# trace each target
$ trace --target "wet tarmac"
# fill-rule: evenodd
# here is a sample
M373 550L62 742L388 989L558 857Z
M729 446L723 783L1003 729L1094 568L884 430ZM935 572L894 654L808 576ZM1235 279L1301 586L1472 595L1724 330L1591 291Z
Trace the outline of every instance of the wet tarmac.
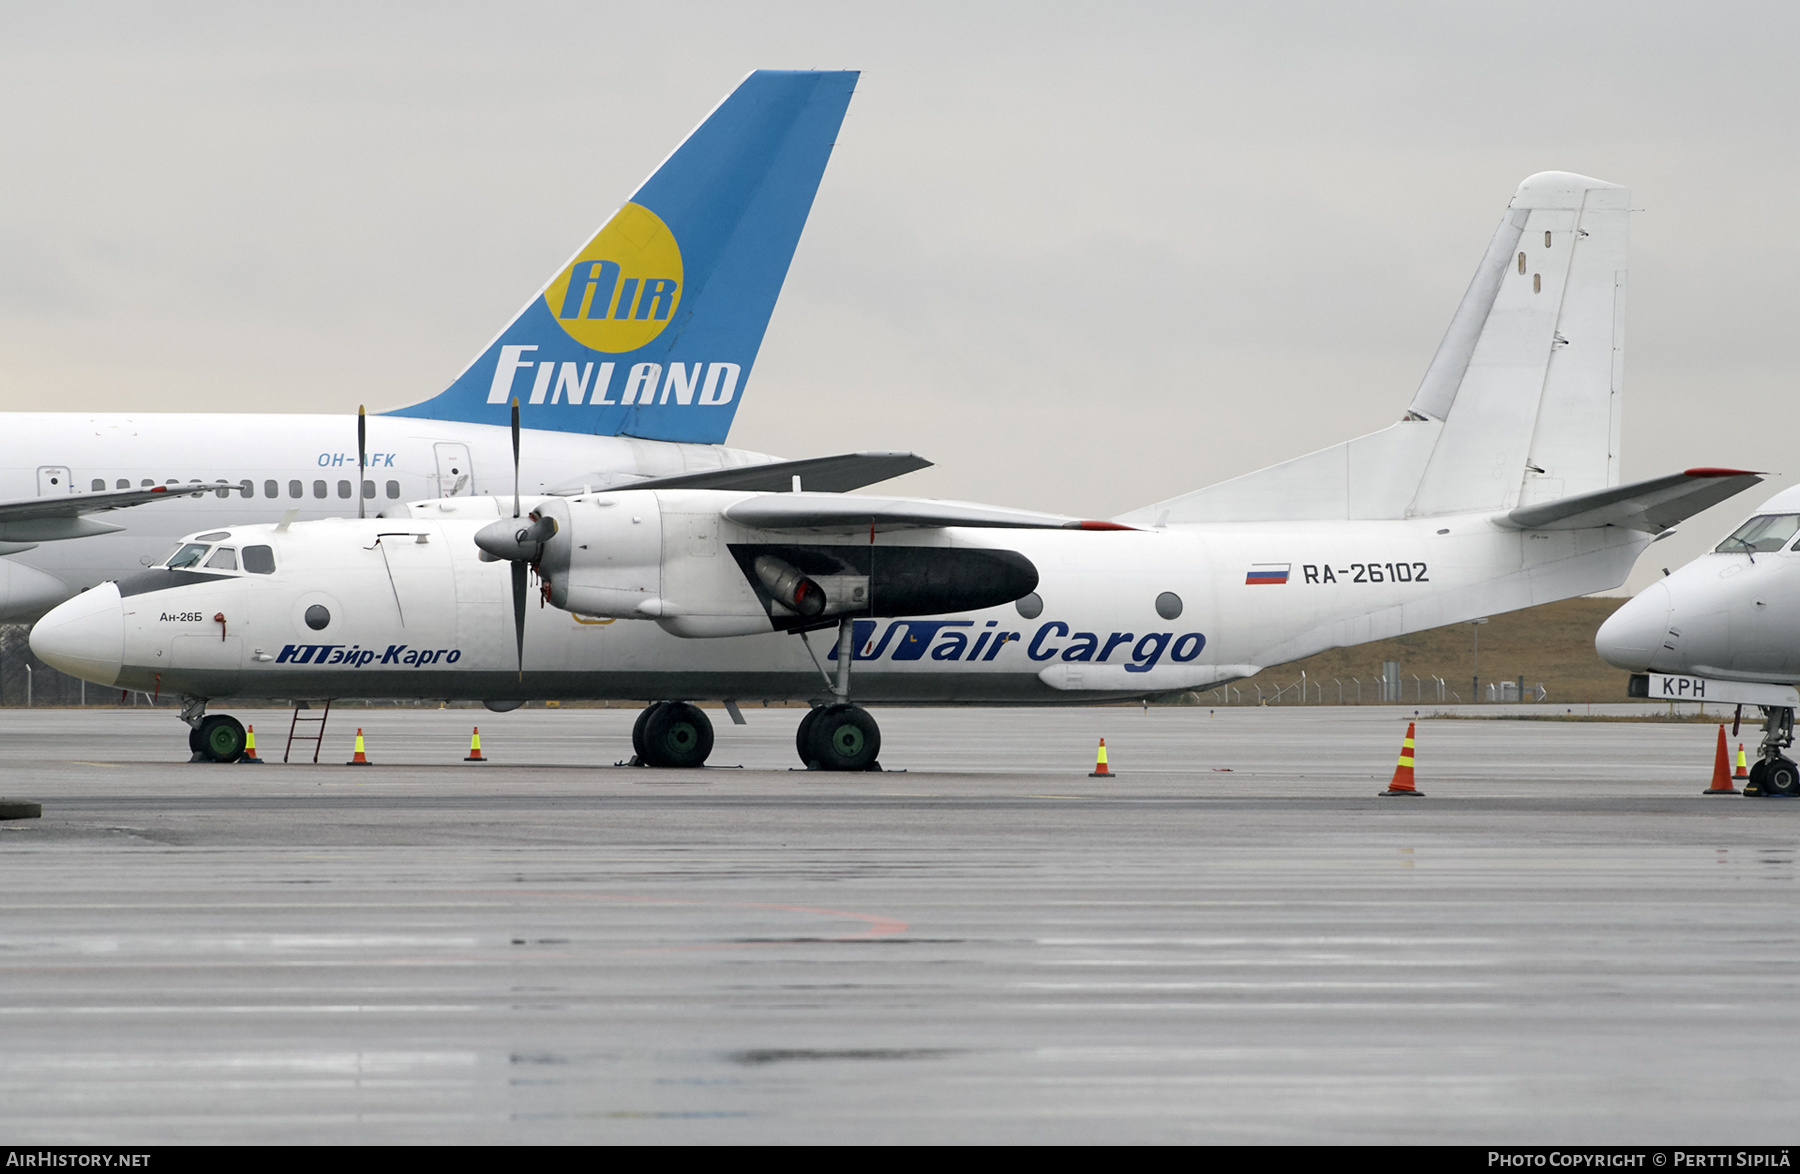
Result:
M624 769L632 711L335 711L322 760L344 762L361 725L374 767L185 765L185 729L166 711L0 711L0 796L42 802L42 819L0 822L0 1128L10 1143L991 1141L1788 1143L1794 1130L1783 1104L1796 1067L1800 802L1704 797L1717 732L1710 726L1453 720L1420 715L1418 799L1382 799L1412 707L1296 709L880 710L888 773L845 776L790 771L798 710L747 710L744 728L717 712L716 768L686 773ZM287 714L258 711L262 755L280 759ZM1101 735L1116 778L1088 778ZM476 721L489 764L462 762Z

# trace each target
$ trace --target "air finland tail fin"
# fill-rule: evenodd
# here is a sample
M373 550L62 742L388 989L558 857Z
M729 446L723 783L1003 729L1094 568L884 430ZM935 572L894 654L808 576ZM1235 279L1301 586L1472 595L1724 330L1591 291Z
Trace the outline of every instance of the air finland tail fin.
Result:
M525 427L674 441L721 443L726 437L854 88L858 72L755 71L727 97L440 395L387 415L498 424L509 423L511 399L518 397Z
M1387 429L1123 515L1120 521L1141 526L1188 522L1398 518L1519 508L1617 485L1629 191L1615 185L1569 173L1545 172L1521 183L1404 418Z

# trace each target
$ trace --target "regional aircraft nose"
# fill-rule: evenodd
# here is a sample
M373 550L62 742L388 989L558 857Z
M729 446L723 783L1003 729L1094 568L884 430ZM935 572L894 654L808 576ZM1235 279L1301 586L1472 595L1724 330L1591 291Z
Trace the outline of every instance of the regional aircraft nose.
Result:
M125 637L123 602L116 584L109 581L84 592L52 609L33 626L28 644L39 658L62 672L109 687L116 682L122 669Z
M1654 654L1661 648L1667 635L1673 609L1673 597L1665 584L1658 580L1620 608L1598 630L1595 641L1596 649L1601 658L1615 667L1635 671L1644 671L1649 668Z

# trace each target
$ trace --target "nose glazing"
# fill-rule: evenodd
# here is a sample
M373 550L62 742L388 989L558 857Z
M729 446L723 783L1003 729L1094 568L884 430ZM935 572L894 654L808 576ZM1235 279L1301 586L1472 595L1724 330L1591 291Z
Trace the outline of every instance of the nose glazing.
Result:
M108 582L88 590L54 608L34 625L29 641L32 651L43 661L62 672L92 682L109 686L116 683L122 670L125 631L122 600L116 585Z

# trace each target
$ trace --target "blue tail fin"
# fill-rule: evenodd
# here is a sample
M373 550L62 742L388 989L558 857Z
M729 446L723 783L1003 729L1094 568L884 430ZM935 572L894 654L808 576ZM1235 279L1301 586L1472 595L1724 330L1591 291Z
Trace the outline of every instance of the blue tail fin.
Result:
M857 72L755 71L738 86L440 395L387 415L498 424L509 423L511 398L519 398L524 427L673 441L721 443L728 432L854 87Z

